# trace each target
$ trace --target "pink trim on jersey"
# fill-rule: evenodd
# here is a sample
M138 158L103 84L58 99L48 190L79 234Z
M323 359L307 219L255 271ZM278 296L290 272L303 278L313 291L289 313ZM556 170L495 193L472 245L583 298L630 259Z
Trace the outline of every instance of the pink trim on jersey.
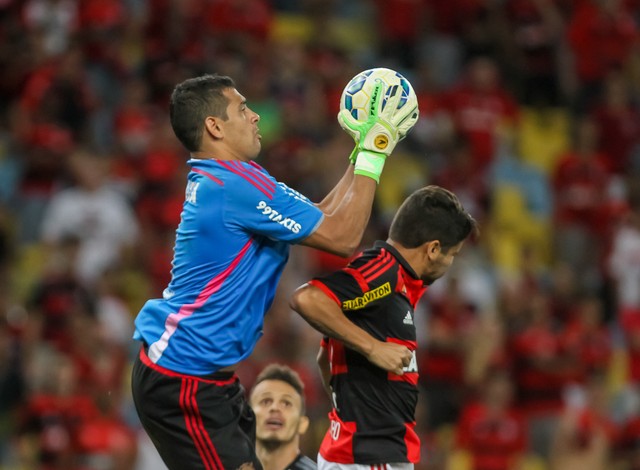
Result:
M235 167L239 171L245 174L250 178L271 192L275 192L276 184L267 178L264 173L253 168L249 168L245 166L239 161L233 161L228 163Z
M236 257L226 269L211 280L200 293L193 303L183 305L177 313L170 314L165 321L165 330L159 340L150 345L148 355L152 362L157 363L168 345L169 340L175 332L180 321L192 315L196 310L204 305L214 293L218 291L224 282L246 253L253 242L251 238L242 248Z
M224 185L223 181L219 179L213 175L198 168L192 168L192 171L207 177L218 184L223 186Z
M249 172L253 175L258 179L261 180L266 187L275 190L277 184L270 180L264 172L262 167L253 162L248 162L251 168L247 168L239 162L237 162L240 168L245 172Z
M255 175L256 172L251 172L251 175L239 162L234 165L233 162L217 160L216 161L220 164L227 169L237 175L243 178L255 187L264 194L267 198L272 199L275 192L275 185L269 181L272 185L267 185L260 181L258 179ZM237 168L240 164L241 169Z

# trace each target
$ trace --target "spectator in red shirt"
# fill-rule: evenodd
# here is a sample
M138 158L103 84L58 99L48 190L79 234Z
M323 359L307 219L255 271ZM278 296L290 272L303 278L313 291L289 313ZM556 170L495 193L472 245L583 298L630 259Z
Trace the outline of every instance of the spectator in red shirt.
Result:
M598 129L592 119L583 116L576 124L575 138L571 149L560 157L552 177L555 201L555 255L559 261L569 263L576 272L580 273L579 285L593 288L594 277L601 259L603 246L598 241L607 221L603 217L603 209L606 205L610 176L603 163L604 157L597 149Z
M231 36L232 39L245 41L251 39L264 42L268 37L273 22L273 13L269 2L265 0L212 0L205 13L207 29L217 37Z
M158 109L151 104L149 84L145 81L140 79L130 79L123 87L123 98L114 110L112 123L117 144L117 150L122 152L122 164L127 163L134 167L140 162L135 161L147 150L152 138L152 129L158 121ZM132 167L129 171L136 171Z
M617 446L620 436L620 429L610 416L605 377L601 374L594 374L589 379L585 389L576 388L569 394L563 415L553 433L553 444L549 462L552 470L578 469L583 470L604 470L610 468L610 452Z
M68 157L75 144L71 134L67 129L53 124L39 124L32 127L29 124L29 132L25 135L24 152L19 156L21 165L17 184L16 207L20 214L18 221L19 230L17 232L18 241L22 243L32 243L39 239L42 221L45 211L50 199L63 181L67 173Z
M87 61L109 63L114 59L112 52L112 45L116 42L129 15L122 0L84 0L78 4L78 16L81 34L83 39L82 43Z
M74 273L74 268L79 244L78 240L70 237L64 239L51 249L44 271L40 278L36 280L27 304L30 335L34 335L32 339L47 345L55 349L69 353L72 341L72 324L74 316L95 316L95 300L92 294L78 279Z
M512 0L504 3L504 13L507 23L508 40L500 41L500 46L504 48L520 81L519 86L521 90L521 103L529 105L546 105L557 106L560 102L560 76L558 68L558 57L560 41L563 32L564 22L560 5L563 0Z
M633 101L629 85L623 74L618 71L614 71L608 74L603 84L604 89L601 98L597 100L590 114L600 130L598 144L598 150L602 153L603 161L608 171L612 174L623 176L630 170L634 156L638 151L640 144L640 112Z
M495 144L497 131L502 126L514 125L517 121L519 112L517 104L512 96L502 85L499 71L493 59L486 56L480 56L471 60L467 66L467 72L462 82L443 95L441 104L452 120L454 129L465 137L470 142L473 161L473 167L480 173L484 173L493 160L496 152Z
M567 31L568 41L574 55L575 71L579 84L577 100L577 111L587 109L592 99L599 93L602 83L609 72L615 69L623 69L628 60L631 52L638 40L638 28L633 18L626 9L624 3L620 0L586 0L578 3L570 20Z
M16 107L17 132L20 139L29 138L35 125L42 124L57 126L72 134L75 139L82 137L88 132L91 115L96 105L95 91L91 87L84 64L85 57L80 47L74 47L44 63L34 70L26 80Z
M77 466L74 470L93 470L99 468L118 470L132 470L136 467L137 445L137 437L132 428L128 426L118 412L118 406L122 404L118 398L120 394L112 394L110 388L106 387L101 389L96 400L98 412L81 421L77 427L75 446L75 451Z
M513 406L513 385L508 375L503 371L489 373L484 382L477 401L468 403L464 408L457 429L457 447L469 452L471 456L471 470L513 470L517 468L528 447L528 439L525 421Z
M447 279L447 289L441 298L432 300L426 328L428 335L425 346L418 356L419 367L426 397L429 430L434 430L445 424L452 424L457 420L465 391L464 376L467 341L477 322L475 307L466 301L459 289L457 279Z
M628 470L640 470L640 413L638 413L638 408L636 404L633 414L624 421L622 425L620 442L617 451L617 461L626 463ZM638 391L635 391L635 399L639 400Z
M601 299L593 295L583 297L578 303L574 318L565 326L561 334L562 349L568 354L573 356L577 366L574 373L576 380L580 383L585 383L588 377L595 373L602 374L607 372L612 355L612 347L609 329L603 323L603 305Z
M376 0L375 4L377 8L377 28L381 36L380 51L382 58L388 61L399 61L396 66L413 68L416 63L416 47L424 27L425 18L422 0Z
M190 0L177 1L171 0L147 0L145 4L144 40L146 64L162 67L165 61L172 60L177 64L196 63L205 59L204 53L205 45L208 41L205 35L216 34L205 26L205 8L211 2L206 2Z
M640 326L636 320L632 327L624 331L628 366L628 381L633 384L637 385L640 384Z
M19 431L21 446L20 464L26 468L37 468L43 470L69 469L78 470L75 464L75 456L77 447L78 431L84 423L98 415L98 410L90 396L77 390L77 370L72 360L67 355L41 350L33 359L31 381L32 390L21 411Z
M441 168L433 176L434 183L455 192L464 205L477 220L483 220L487 212L489 200L489 191L487 177L483 172L478 171L473 152L473 145L466 136L460 135L455 137L445 152L446 159Z
M563 353L559 336L554 327L552 313L547 296L542 293L534 293L528 300L528 323L521 332L514 334L511 339L510 350L513 363L513 372L517 390L516 403L525 412L528 423L532 450L542 458L548 455L550 443L550 434L556 425L563 405L563 389L570 381L575 366L571 357Z

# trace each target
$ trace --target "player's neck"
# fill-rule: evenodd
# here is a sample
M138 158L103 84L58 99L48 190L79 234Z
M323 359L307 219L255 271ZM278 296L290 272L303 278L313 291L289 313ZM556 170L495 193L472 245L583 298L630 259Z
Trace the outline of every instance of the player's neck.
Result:
M393 246L396 250L412 268L414 272L419 273L421 269L422 258L422 254L420 248L407 248L403 246L399 243L394 241L389 237L386 241L389 245Z
M214 160L233 161L248 161L235 156L235 155L222 152L204 151L196 151L191 153L191 158L198 159L207 160L216 159Z
M256 446L257 455L261 462L264 470L285 470L296 458L299 454L299 447L297 442L293 441L278 447L270 447L262 445L259 441Z
M206 141L199 150L191 152L191 157L198 159L213 159L225 161L240 161L249 162L257 157L253 157L245 155L228 146L218 142L217 145Z

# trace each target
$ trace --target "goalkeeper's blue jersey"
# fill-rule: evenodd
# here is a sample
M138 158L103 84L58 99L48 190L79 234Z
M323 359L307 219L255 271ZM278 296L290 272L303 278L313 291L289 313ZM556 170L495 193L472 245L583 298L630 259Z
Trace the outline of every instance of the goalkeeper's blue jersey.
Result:
M192 159L180 224L177 228L171 279L161 298L148 300L136 317L134 338L148 344L148 355L153 362L176 372L195 375L206 375L238 362L250 355L262 333L264 315L271 306L279 279L289 255L289 247L310 235L322 221L323 213L300 193L277 181L255 162Z

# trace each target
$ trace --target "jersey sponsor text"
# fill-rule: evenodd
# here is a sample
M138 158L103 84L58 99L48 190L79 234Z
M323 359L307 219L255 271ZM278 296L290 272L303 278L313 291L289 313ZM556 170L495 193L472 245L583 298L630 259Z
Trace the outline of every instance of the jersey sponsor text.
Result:
M299 233L301 229L301 225L294 220L284 216L277 211L273 209L264 201L260 201L256 207L258 209L271 220L282 225L286 228L290 230L294 233Z
M371 302L379 299L391 294L392 292L391 287L389 282L388 282L377 288L367 292L362 296L353 299L345 300L342 304L342 310L355 310L363 308Z
M186 202L194 204L196 204L197 196L197 191L200 183L191 181L187 185L185 193L186 197Z

